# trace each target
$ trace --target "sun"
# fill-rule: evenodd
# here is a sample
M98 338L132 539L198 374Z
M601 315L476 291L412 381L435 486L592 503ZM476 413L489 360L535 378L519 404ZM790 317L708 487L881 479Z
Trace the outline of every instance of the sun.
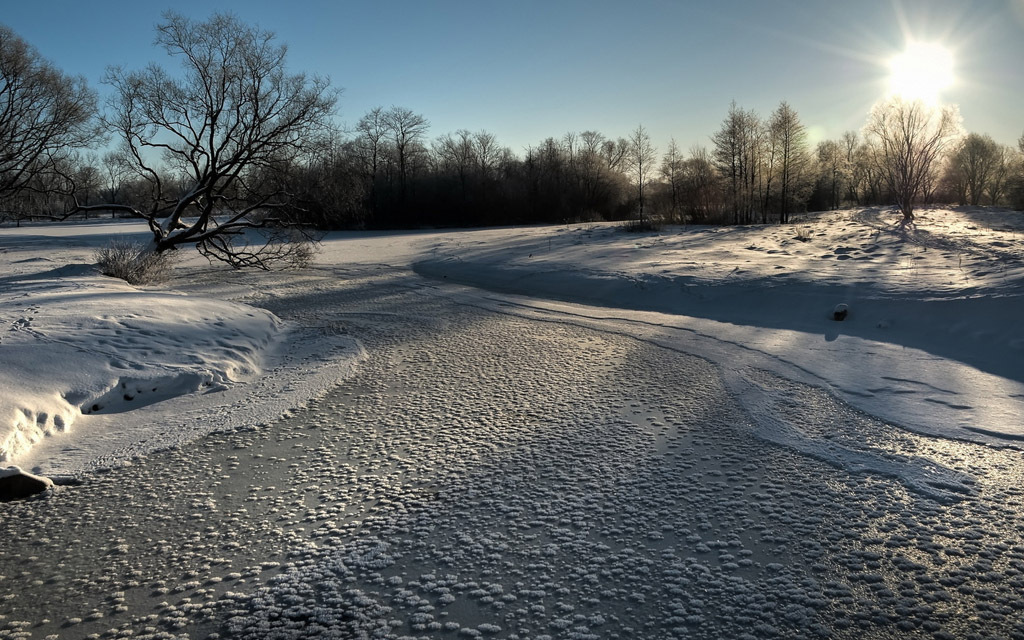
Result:
M911 100L920 100L932 104L937 103L942 92L952 86L955 80L953 55L950 49L940 44L926 42L910 41L904 51L889 59L889 93Z

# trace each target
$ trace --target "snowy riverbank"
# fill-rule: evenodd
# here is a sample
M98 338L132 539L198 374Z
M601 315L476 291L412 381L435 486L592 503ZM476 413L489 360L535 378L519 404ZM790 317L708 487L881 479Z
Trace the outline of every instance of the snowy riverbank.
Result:
M663 341L736 370L756 368L823 387L863 411L921 433L999 443L1024 439L1024 338L1018 326L1024 310L1024 214L1001 210L922 210L917 229L900 230L891 211L869 210L813 214L792 227L667 228L659 233L625 234L610 224L476 232L440 238L414 267L421 275L502 293L587 305L567 312L597 318L613 317L675 331ZM842 322L833 321L832 310L841 302L849 305L850 315ZM559 310L557 302L528 304Z
M287 324L263 309L221 299L185 294L162 287L136 287L99 274L89 262L93 248L105 243L109 233L139 232L138 225L97 223L42 226L0 230L0 258L5 276L0 279L0 325L5 327L0 343L0 465L13 464L47 473L72 474L97 466L121 464L133 456L189 441L207 432L269 422L322 393L362 357L356 340Z
M612 224L601 224L436 232L331 234L311 271L265 277L240 276L237 290L207 289L194 277L206 267L193 255L178 268L183 280L166 287L136 288L97 274L90 265L93 251L112 235L144 235L139 223L85 223L0 229L0 321L6 328L0 344L0 462L51 473L75 473L190 440L208 431L270 422L324 392L362 358L361 346L320 319L305 327L287 323L250 303L264 295L315 296L320 279L379 264L414 271L438 282L472 285L498 294L470 293L472 303L531 313L558 314L564 321L618 320L626 333L654 332L655 342L706 358L748 381L766 372L822 387L869 414L922 433L1007 444L1024 438L1024 341L1019 332L1024 274L1021 213L989 210L923 210L917 230L898 230L891 212L868 210L816 214L790 227L670 227L658 233L628 234ZM851 313L843 323L830 318L836 303L849 303Z
M75 269L45 287L82 286L107 299L117 291L163 322L157 341L120 308L91 309L66 303L33 313L16 289L54 276L38 257L81 266L110 227L78 224L0 233L0 256L11 277L0 281L8 327L0 351L37 331L77 361L94 363L93 382L116 372L88 354L114 343L119 360L149 367L175 349L206 344L181 365L223 376L225 390L208 394L179 385L182 394L120 412L79 415L69 429L43 438L24 455L23 467L99 469L38 499L8 503L0 523L0 634L34 637L235 638L442 637L549 638L957 637L1020 635L1024 552L1020 449L967 442L962 437L1018 447L1013 423L988 416L1014 409L1020 384L1015 336L1020 270L1015 213L928 212L915 235L893 236L876 212L838 212L805 223L809 241L794 239L794 228L667 229L658 234L628 235L607 224L470 231L331 234L312 268L289 273L237 273L190 258L171 287L134 290ZM118 327L75 342L95 316ZM189 323L214 321L234 351ZM852 312L841 324L827 318L840 293ZM911 421L948 437L921 436L901 427ZM8 374L23 398L38 389ZM873 417L868 410L891 411L898 423ZM658 286L659 279L691 281L687 287ZM297 412L299 387L314 399ZM359 339L358 366L345 354ZM56 390L58 369L41 381ZM181 442L153 456L143 452ZM275 371L275 357L292 363Z

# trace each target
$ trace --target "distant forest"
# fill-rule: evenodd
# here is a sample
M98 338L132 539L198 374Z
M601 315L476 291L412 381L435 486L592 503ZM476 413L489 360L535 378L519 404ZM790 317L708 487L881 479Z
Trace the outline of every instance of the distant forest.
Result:
M333 113L338 94L324 84L283 72L283 55L267 73L277 99L306 108L288 130L276 131L282 113L249 115L245 87L210 104L209 83L233 72L228 60L207 62L207 69L187 70L182 80L152 69L108 78L117 95L105 111L96 106L96 96L83 79L67 77L15 34L0 25L0 66L6 78L26 77L25 83L5 82L0 88L0 214L7 221L84 216L188 214L189 207L209 212L227 204L247 216L266 210L288 211L289 220L322 229L407 228L630 220L646 224L784 224L793 213L853 206L898 204L910 218L914 204L1002 205L1024 209L1024 135L1016 148L998 144L990 136L960 131L956 111L891 102L876 109L862 130L811 145L798 112L785 102L765 117L732 103L708 145L682 150L672 141L657 149L643 125L623 139L588 130L546 138L518 152L508 148L491 132L461 129L432 136L426 116L398 106L373 108L348 131L339 131ZM211 41L241 27L223 16L196 25L170 13L158 36L171 51L176 29L205 29ZM226 132L219 131L232 109L236 120ZM217 165L231 151L233 164Z

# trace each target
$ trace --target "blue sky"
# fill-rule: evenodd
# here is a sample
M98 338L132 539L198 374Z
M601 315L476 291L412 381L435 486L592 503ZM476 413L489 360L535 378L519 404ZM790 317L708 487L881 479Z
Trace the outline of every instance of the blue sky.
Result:
M1013 145L1024 130L1024 0L931 1L861 0L832 1L800 0L689 2L678 0L599 0L353 1L175 0L174 10L201 20L215 11L230 11L246 21L274 31L290 48L290 70L324 74L343 90L338 118L352 125L371 107L397 105L413 109L431 121L431 138L461 128L490 131L516 152L547 137L593 129L611 137L624 136L642 122L662 152L672 136L685 151L693 145L709 145L709 137L720 125L732 100L766 117L783 99L796 109L815 139L839 137L846 129L860 130L872 103L886 93L887 59L901 50L907 38L940 42L954 51L958 81L942 98L960 106L966 128ZM171 5L145 1L60 1L4 2L0 19L65 71L84 75L97 90L107 64L138 68L152 61L174 66L153 43L153 27Z

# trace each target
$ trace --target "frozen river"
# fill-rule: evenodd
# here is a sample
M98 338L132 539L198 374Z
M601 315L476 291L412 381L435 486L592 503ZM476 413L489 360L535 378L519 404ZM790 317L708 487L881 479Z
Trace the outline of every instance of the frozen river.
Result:
M272 424L215 434L60 488L52 498L5 505L0 523L0 638L649 638L904 638L1024 637L1024 463L1018 450L915 435L864 415L817 389L763 372L745 372L748 385L773 389L768 401L739 393L734 374L709 361L666 346L637 326L526 309L421 279L405 270L367 268L340 276L328 273L298 287L273 289L254 301L282 318L359 338L369 357L354 374L312 405Z

